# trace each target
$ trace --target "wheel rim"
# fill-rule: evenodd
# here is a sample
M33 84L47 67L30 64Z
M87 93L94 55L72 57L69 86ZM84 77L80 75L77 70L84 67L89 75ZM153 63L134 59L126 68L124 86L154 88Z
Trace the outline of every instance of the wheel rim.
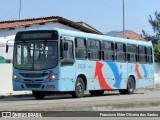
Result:
M83 84L80 82L78 82L77 85L77 91L79 95L83 94Z
M133 92L134 88L134 81L132 80L130 81L129 82L128 87L130 92Z

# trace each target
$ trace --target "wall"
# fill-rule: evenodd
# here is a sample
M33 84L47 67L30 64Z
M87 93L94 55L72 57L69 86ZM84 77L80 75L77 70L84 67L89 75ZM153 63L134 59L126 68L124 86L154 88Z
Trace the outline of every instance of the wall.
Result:
M12 64L0 64L0 96L6 95L19 94L27 94L32 92L29 91L20 91L16 92L18 91L13 91L12 82Z
M160 85L160 64L159 63L155 63L155 76L154 74L155 79L155 83L159 83Z

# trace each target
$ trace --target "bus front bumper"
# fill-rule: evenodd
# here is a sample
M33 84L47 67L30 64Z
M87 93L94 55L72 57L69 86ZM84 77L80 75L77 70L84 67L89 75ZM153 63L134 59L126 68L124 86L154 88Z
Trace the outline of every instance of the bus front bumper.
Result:
M16 91L21 91L25 90L26 92L26 90L37 91L59 91L59 86L58 88L59 84L59 80L55 80L54 82L41 82L37 83L39 82L34 83L33 81L33 83L29 82L21 82L13 81L13 90Z

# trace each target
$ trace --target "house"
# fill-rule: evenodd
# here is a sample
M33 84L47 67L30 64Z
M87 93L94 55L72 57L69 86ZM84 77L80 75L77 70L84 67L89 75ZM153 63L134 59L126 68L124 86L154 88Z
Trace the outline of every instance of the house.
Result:
M1 21L0 24L0 56L4 57L8 62L11 62L13 54L13 48L14 40L15 36L18 31L30 30L45 29L59 28L66 29L70 30L79 31L90 33L99 34L103 34L103 33L90 26L87 24L86 23L82 24L82 22L75 22L62 17L56 16L53 16L49 17L36 18L20 20L5 21ZM5 52L6 46L7 45L9 45L9 49L8 53Z
M131 39L139 40L144 41L145 41L145 39L133 31L129 30L125 30L124 33L124 38ZM113 31L106 33L106 35L116 37L123 38L123 31Z

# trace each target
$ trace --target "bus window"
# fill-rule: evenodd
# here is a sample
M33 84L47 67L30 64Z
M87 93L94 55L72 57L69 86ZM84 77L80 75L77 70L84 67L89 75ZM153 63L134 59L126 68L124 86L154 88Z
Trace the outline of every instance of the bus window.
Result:
M117 53L116 56L117 54L116 58L117 56L117 61L121 61L122 62L126 61L126 45L121 43L117 43L115 49L116 47L116 52Z
M147 48L147 53L148 63L153 63L152 56L152 48L150 47Z
M114 59L114 43L110 42L108 42L102 41L102 50L103 56L102 54L103 60L108 61L113 61Z
M134 63L137 62L137 46L135 45L127 45L127 56L128 62Z
M142 63L147 63L147 52L146 49L147 51L146 47L142 46L139 46L138 49L139 62Z
M100 42L97 40L93 40L89 39L87 43L88 51L88 58L91 60L99 60L100 58Z
M73 54L73 42L68 40L65 41L68 42L68 51L64 51L64 58L67 59L74 59Z
M76 51L76 58L79 59L86 59L87 58L86 51L86 40L82 38L77 38L75 39Z

